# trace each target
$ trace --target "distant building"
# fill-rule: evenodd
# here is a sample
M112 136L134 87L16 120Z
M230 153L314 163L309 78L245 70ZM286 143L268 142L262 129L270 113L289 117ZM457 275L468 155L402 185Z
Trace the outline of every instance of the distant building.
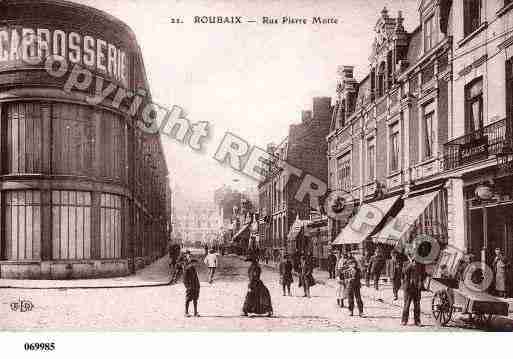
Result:
M310 208L310 203L307 196L301 203L294 198L302 179L291 175L287 184L282 186L285 182L282 169L277 166L279 159L323 181L327 182L327 163L326 154L327 148L326 137L329 132L330 120L332 112L331 101L330 97L315 97L313 101L313 109L301 112L301 123L290 125L288 136L278 146L268 145L267 152L274 155L274 163L270 163L265 180L258 185L260 214L259 225L260 244L277 257L280 251L299 252L312 250L311 245L305 242L297 241L297 238L288 238L289 232L296 218L308 220L312 210L319 210ZM281 186L284 190L280 191Z
M182 242L192 244L199 242L203 244L213 244L221 239L222 220L219 210L216 206L213 201L192 199L178 190L175 190L174 197L173 226L173 237Z

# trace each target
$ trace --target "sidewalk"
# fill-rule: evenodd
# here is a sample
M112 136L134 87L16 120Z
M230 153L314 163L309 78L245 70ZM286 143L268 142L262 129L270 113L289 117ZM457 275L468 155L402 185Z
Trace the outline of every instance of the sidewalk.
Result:
M153 263L139 270L133 275L124 277L89 279L59 280L27 280L5 279L0 279L0 288L27 289L76 289L99 288L114 288L137 287L147 287L169 285L168 264L168 256L159 259Z

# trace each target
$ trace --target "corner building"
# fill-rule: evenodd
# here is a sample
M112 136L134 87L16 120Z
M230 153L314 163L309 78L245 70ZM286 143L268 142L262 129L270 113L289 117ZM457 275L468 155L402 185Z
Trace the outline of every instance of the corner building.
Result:
M166 202L169 191L166 165L159 137L142 132L136 123L141 111L128 112L133 99L124 98L118 107L113 101L118 90L142 90L146 93L141 110L149 100L149 91L141 54L134 35L127 25L107 14L93 8L60 0L26 1L7 0L0 3L0 278L61 279L103 277L127 275L163 254L171 231L169 207ZM75 63L92 73L91 85L65 90L64 86ZM69 66L67 73L52 77L44 67L45 58L61 55ZM98 105L86 100L94 93L99 81L103 81L103 89L112 84L117 89Z

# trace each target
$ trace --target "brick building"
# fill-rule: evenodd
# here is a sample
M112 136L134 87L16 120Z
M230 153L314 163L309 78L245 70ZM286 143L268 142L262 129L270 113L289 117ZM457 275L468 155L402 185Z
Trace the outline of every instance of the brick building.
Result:
M451 53L450 38L447 34L447 4L443 1L421 1L418 8L420 23L411 33L404 30L401 11L394 17L390 16L386 8L382 10L374 28L375 36L369 59L370 71L360 81L354 78L352 66L341 66L338 72L337 99L328 138L329 186L330 191L339 191L337 195L355 204L357 209L339 218L330 220L330 232L334 246L373 250L376 243L382 243L386 249L390 249L401 240L407 239L412 231L428 232L441 238L446 238L447 209L446 192L439 177L442 171L443 145L447 140L449 91L451 84L451 68L448 60ZM392 217L397 221L388 222Z
M145 93L141 109L151 100L141 53L134 34L126 24L99 10L71 2L56 0L29 1L25 0L0 1L0 277L5 278L26 278L61 279L126 275L137 267L147 264L164 253L171 229L168 173L159 136L148 134L139 127L140 112L130 110L133 99L115 97L120 91L114 91L100 104L94 98L97 80L105 86ZM83 75L90 74L91 80L88 87L86 81L76 88L64 88L73 66L80 66ZM45 60L62 59L58 73L54 67L45 68Z
M307 197L301 202L294 198L301 183L301 178L291 175L286 184L283 169L278 165L281 160L301 170L306 174L310 174L323 181L327 181L327 163L326 158L327 144L325 139L329 129L332 110L330 97L318 97L313 99L313 105L312 110L302 111L301 116L301 123L290 125L289 133L286 139L277 146L270 145L267 149L268 153L273 154L274 162L269 164L265 180L259 184L259 191L260 219L259 232L261 244L276 257L280 250L296 251L302 250L301 245L288 240L288 235L291 227L296 219L305 220L310 219L311 208Z

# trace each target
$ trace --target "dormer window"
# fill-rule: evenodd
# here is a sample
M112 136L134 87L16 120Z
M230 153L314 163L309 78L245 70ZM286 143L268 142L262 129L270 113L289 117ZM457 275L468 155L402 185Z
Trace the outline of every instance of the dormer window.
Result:
M482 22L482 0L464 0L464 12L463 16L464 18L464 35L465 37L469 35L479 28Z
M428 17L428 18L424 23L424 51L427 52L433 48L436 44L438 39L437 38L437 28L435 22L435 17L436 16L432 15Z

